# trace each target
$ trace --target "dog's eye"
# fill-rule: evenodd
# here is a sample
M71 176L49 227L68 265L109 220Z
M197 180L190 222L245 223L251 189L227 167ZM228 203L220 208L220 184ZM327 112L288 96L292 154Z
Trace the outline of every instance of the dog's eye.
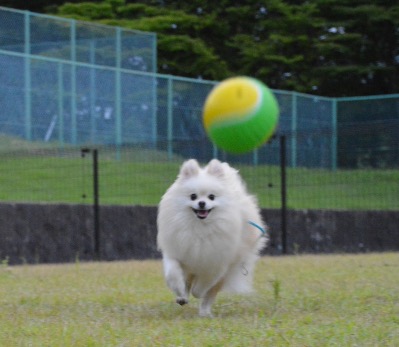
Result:
M215 195L211 194L207 197L211 200L214 200L215 199Z
M190 199L193 201L197 199L197 195L195 194L191 194Z

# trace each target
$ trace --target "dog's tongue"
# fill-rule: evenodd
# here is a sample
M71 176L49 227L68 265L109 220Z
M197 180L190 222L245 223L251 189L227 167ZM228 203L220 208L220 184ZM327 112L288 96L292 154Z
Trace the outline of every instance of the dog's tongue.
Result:
M207 210L199 210L198 209L197 214L200 218L206 218L209 213L209 211Z

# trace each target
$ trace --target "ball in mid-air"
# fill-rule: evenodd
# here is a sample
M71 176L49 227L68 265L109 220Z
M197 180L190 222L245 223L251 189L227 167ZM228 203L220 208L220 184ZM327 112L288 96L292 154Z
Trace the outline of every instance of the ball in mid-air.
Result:
M255 78L245 77L235 77L226 79L212 89L206 99L203 110L203 122L205 130L212 141L216 146L230 153L239 154L251 151L265 143L273 134L277 126L279 114L279 109L277 101L270 89L264 84Z

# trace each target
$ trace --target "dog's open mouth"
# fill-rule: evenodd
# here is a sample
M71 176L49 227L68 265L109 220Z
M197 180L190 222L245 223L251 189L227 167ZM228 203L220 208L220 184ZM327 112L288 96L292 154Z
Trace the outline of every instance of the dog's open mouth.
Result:
M207 218L212 209L207 210L205 209L193 209L195 208L192 209L193 211L199 219L203 219Z

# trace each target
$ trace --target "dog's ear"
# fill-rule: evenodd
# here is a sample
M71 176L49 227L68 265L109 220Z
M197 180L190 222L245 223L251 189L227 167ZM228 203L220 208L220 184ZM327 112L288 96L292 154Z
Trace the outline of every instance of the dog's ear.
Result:
M216 159L212 159L209 163L206 168L207 172L212 175L218 177L223 177L225 174L224 167L225 163L221 163L220 161Z
M182 179L188 178L199 174L200 167L198 163L195 159L191 159L185 162L184 162L180 170L179 178L184 178Z

